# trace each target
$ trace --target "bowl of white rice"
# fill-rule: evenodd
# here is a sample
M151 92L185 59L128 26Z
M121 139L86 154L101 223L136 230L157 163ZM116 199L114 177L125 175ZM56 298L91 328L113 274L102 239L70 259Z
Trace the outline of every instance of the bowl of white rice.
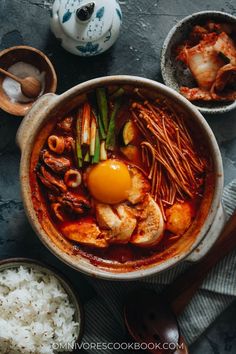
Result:
M56 271L49 267L37 261L28 259L18 258L0 261L0 342L1 354L46 354L69 353L74 350L81 339L83 331L83 323L84 319L82 306L76 293L66 279Z

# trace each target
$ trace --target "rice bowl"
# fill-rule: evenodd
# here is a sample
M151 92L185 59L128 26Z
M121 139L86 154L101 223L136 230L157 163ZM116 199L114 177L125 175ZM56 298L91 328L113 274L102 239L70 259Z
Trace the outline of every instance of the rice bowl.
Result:
M0 265L0 341L1 353L48 354L55 354L59 352L64 352L66 347L68 352L73 350L73 347L81 333L82 323L82 314L74 294L64 279L59 276L50 270L38 264L26 261L22 262L11 261Z

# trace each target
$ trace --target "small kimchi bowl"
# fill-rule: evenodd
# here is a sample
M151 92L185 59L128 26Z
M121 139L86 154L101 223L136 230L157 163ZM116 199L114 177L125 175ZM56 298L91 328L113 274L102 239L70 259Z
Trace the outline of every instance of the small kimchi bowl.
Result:
M161 55L161 70L164 83L169 87L179 92L181 87L184 86L189 88L198 87L193 76L182 61L176 60L177 52L176 50L178 46L184 43L188 38L190 33L195 26L200 26L204 25L209 21L221 24L226 24L236 28L236 17L233 15L219 11L201 11L186 17L181 20L171 29L166 38L163 45ZM236 100L208 101L198 100L200 101L191 101L200 112L210 114L224 113L232 110L236 108Z
M17 133L17 142L21 150L20 176L23 201L26 213L31 224L39 238L48 249L62 261L75 269L91 276L113 280L132 280L157 274L174 266L185 259L192 260L199 258L199 244L202 253L206 253L219 234L219 220L222 219L221 202L223 183L223 172L221 155L214 134L200 112L186 99L174 90L154 81L140 77L126 76L109 76L88 81L78 85L59 96L52 94L48 94L41 97L23 121ZM126 244L119 248L118 258L111 252L113 258L106 258L104 254L100 255L91 248L85 250L65 237L55 224L51 211L37 180L37 172L41 167L39 160L43 149L48 148L48 138L53 133L59 118L70 117L91 93L98 88L102 88L114 95L114 87L120 94L119 88L131 95L138 93L152 102L167 102L172 110L188 121L191 126L191 130L198 138L210 158L210 170L206 174L207 182L201 196L201 202L196 209L196 216L186 232L177 241L164 245L156 252L144 250L135 251L136 258L132 258L129 252L132 247L126 249ZM51 194L47 200L56 203ZM78 226L73 229L77 232ZM127 226L131 227L128 221ZM82 237L79 233L78 237Z

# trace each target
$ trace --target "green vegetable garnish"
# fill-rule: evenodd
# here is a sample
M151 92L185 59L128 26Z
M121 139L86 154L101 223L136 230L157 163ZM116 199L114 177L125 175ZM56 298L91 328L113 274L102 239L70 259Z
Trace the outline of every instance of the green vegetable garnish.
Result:
M116 117L121 105L121 100L119 99L117 99L114 105L113 111L112 111L110 120L108 130L106 141L106 148L110 150L114 150L115 149L116 139L115 135L116 121Z
M76 151L78 163L79 168L81 168L83 165L82 146L81 148L81 139L82 123L81 110L79 110L77 114L76 129Z
M101 139L104 139L102 140L106 139L106 134L104 129L102 120L100 115L99 114L98 119L99 131Z
M108 104L107 100L106 91L104 88L99 88L96 90L97 102L99 110L99 114L101 117L101 118L105 132L106 133L108 129Z
M84 162L89 162L90 160L90 156L89 151L87 151L84 158Z
M113 99L119 98L119 97L123 96L125 92L124 87L123 89L122 87L118 89L114 92L113 93L110 98Z
M100 160L104 161L107 160L107 154L106 147L106 143L105 141L101 141L100 148Z
M100 144L99 133L97 129L96 134L95 150L95 151L92 161L92 163L99 163L100 159Z

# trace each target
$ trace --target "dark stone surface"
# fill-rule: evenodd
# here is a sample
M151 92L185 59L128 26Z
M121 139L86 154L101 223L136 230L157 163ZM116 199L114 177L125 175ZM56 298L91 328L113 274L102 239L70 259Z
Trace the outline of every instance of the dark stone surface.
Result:
M55 66L59 78L58 93L65 91L74 85L94 77L116 74L133 74L161 81L159 58L163 40L173 25L184 16L202 10L221 10L236 15L236 5L235 0L200 0L196 1L180 0L131 0L121 1L124 17L124 22L121 35L116 45L109 51L96 58L85 59L74 56L64 51L55 40L49 29L49 9L50 1L38 0L0 0L0 49L21 44L31 45L44 51L50 58ZM26 218L21 201L18 173L20 157L20 153L15 144L15 135L21 119L9 115L1 111L0 118L0 259L18 256L25 256L40 259L62 270L77 286L84 301L88 300L93 294L93 290L83 276L70 269L59 261L42 245L34 234ZM192 348L190 353L199 354L213 354L236 353L236 304L234 304ZM221 116L206 117L214 132L220 145L224 163L226 184L236 177L236 116L235 111Z

